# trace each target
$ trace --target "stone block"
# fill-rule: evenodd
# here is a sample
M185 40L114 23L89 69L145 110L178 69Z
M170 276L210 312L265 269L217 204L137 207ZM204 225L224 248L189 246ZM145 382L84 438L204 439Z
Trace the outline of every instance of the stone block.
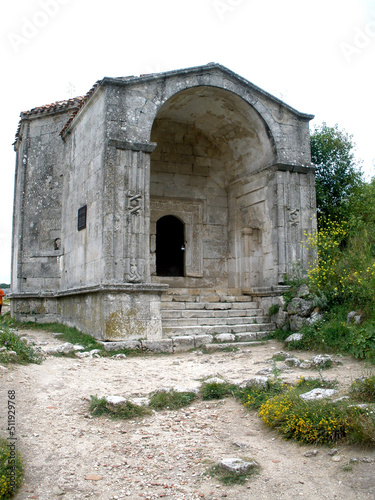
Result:
M307 319L297 315L292 315L294 316L290 316L289 319L290 330L294 332L298 332L307 322Z
M299 341L303 339L303 334L297 333L293 333L295 334L290 335L286 338L284 342L287 343Z
M173 344L171 339L164 339L162 340L155 341L149 340L142 340L141 342L142 350L149 351L157 353L173 353Z
M192 336L175 336L177 337L172 337L172 340L174 352L179 352L188 351L194 348L195 346L194 337Z
M314 306L312 301L310 301L300 298L294 298L288 305L287 310L290 315L297 315L305 317L309 316L313 310Z
M258 464L254 461L248 462L241 460L243 459L235 458L225 458L227 459L223 459L220 463L221 468L230 472L235 472L233 473L240 474L246 472L250 469L257 467L258 467Z
M215 336L215 341L220 342L224 342L222 343L229 342L233 342L236 340L236 336L233 334L227 334L223 333Z
M198 335L194 336L194 339L195 347L199 347L204 346L213 342L213 336L208 334L206 335L202 334L204 335Z
M306 393L300 395L299 397L304 400L306 401L317 400L328 398L337 393L337 390L333 389L316 388Z
M140 341L132 340L128 340L130 341L125 341L109 342L99 341L99 343L103 346L106 351L114 351L124 349L136 350L140 350L141 348L141 343Z
M247 333L241 333L235 334L236 341L243 342L247 342L252 341L257 339L257 333L255 332L251 332Z

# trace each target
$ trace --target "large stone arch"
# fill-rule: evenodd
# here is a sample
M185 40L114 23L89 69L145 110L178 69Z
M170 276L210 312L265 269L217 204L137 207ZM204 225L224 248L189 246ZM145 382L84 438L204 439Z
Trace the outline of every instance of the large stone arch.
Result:
M248 257L260 267L259 257L262 253L260 238L253 239L250 251L243 241L242 229L249 222L243 215L245 207L252 215L252 224L256 218L256 227L265 226L269 217L266 208L252 208L251 199L241 200L240 188L256 175L275 164L277 155L274 141L268 126L256 110L241 97L229 90L215 86L201 85L179 90L161 105L154 119L150 139L157 147L151 154L150 199L151 205L151 272L154 281L163 282L176 287L204 287L237 288L261 285L262 270L251 271L245 262ZM186 259L188 264L185 277L158 278L155 271L155 223L161 200L168 204L170 213L186 212L186 203L193 205L200 201L203 217L199 221L199 212L192 213L187 226ZM203 242L198 246L193 234L200 234ZM200 226L195 231L192 226Z
M162 95L158 95L151 101L146 102L145 107L152 109L152 113L146 115L142 114L140 120L145 122L141 124L146 127L147 140L152 140L151 136L155 120L168 109L174 108L174 116L179 115L177 107L179 104L188 108L192 103L192 98L196 97L207 98L210 94L214 99L215 95L222 103L226 102L230 106L231 104L235 107L237 112L242 113L244 119L246 114L253 114L253 119L255 122L255 116L262 123L267 134L272 142L275 154L275 162L277 159L277 147L274 137L279 135L278 127L273 120L269 109L249 91L244 91L244 87L239 82L229 81L226 74L219 74L213 80L212 75L203 75L201 79L192 82L190 78L180 79L177 86L172 78L164 83ZM190 103L186 102L190 99Z

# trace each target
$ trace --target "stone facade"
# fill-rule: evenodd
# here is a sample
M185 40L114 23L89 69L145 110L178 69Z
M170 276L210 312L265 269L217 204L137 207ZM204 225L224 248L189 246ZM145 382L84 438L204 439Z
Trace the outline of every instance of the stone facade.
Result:
M103 340L135 339L140 338L155 340L163 337L161 302L168 289L209 291L225 295L266 297L275 293L287 274L297 265L303 270L312 256L300 245L305 233L315 230L315 202L314 169L310 162L308 122L313 116L300 113L222 66L211 64L205 66L159 74L120 78L104 78L84 97L61 102L22 113L15 145L17 151L14 212L11 311L16 318L40 321L58 321L74 326Z

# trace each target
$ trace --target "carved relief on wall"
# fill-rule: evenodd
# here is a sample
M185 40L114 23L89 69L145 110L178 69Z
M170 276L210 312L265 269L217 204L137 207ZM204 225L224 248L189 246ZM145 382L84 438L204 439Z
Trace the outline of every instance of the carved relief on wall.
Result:
M288 217L288 222L294 227L298 226L300 223L300 210L297 208L295 208L287 207Z
M140 274L139 273L136 262L133 261L130 266L130 271L127 277L127 281L131 283L137 283L141 281L142 279Z
M132 191L128 191L127 195L128 199L128 203L127 206L128 210L131 215L138 215L138 213L141 209L142 207L141 202L142 204L142 196L140 193L136 193Z

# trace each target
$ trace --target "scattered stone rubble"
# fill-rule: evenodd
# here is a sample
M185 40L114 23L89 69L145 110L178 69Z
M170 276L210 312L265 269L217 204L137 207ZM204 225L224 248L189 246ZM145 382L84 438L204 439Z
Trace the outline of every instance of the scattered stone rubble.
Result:
M277 364L276 368L282 372L285 368L285 364L288 367L298 367L304 369L312 369L310 368L322 369L341 364L343 363L340 360L330 355L323 354L319 354L314 356L310 359L306 359L302 361L297 358L294 354L288 352L280 351L274 354L274 358L283 359L284 366ZM302 336L301 334L292 334L285 342L287 343L294 340L294 341L301 340ZM292 340L287 341L291 337L293 337ZM269 361L273 362L273 358Z
M303 326L312 324L323 319L323 315L319 312L319 308L315 306L314 301L311 296L309 289L306 285L302 285L297 289L295 297L286 305L284 297L280 297L278 304L279 308L278 312L271 316L271 320L276 323L276 327L285 331L289 330L293 332L298 332ZM362 316L360 312L356 311L350 311L347 316L347 323L353 323L357 325L362 322ZM299 333L296 333L289 336L285 341L286 343L303 339L303 335Z
M305 325L312 324L324 317L319 312L318 308L314 306L314 302L311 298L310 291L306 285L302 285L296 292L296 296L286 306L284 298L279 298L279 311L271 317L272 321L275 321L277 327L286 330L290 330L293 332L297 332Z
M318 400L328 398L337 393L337 390L333 389L316 388L312 390L299 396L302 399L306 401Z

